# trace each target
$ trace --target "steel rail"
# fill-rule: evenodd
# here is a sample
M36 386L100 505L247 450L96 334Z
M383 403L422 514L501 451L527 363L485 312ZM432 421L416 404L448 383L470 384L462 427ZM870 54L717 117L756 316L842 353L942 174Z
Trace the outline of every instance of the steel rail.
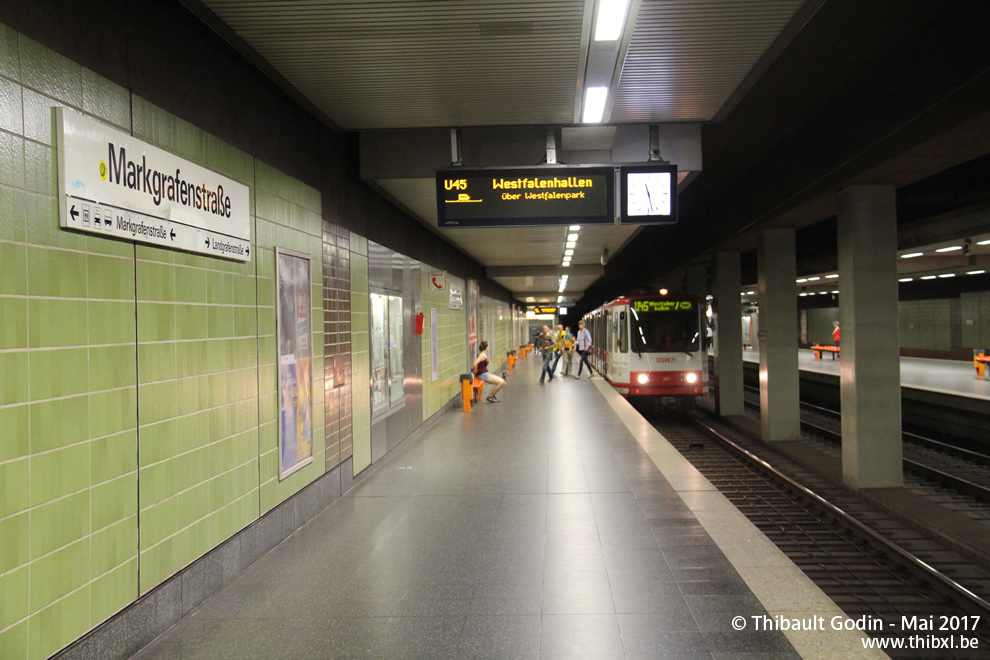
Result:
M758 456L738 444L699 419L692 418L693 422L707 434L742 455L809 500L821 506L839 521L876 546L898 557L914 572L944 589L954 596L975 607L985 614L990 615L990 602L984 599L889 539L867 526L845 511L786 475Z

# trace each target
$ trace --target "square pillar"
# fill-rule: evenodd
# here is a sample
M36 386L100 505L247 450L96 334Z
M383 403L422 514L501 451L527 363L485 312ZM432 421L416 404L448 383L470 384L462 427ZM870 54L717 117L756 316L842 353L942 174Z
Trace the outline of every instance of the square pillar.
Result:
M790 441L800 439L797 290L795 281L796 275L795 234L793 228L762 230L758 237L759 348L760 360L761 435L764 442Z
M899 355L896 204L895 187L887 185L852 186L839 193L838 237L840 346L841 350L840 382L843 480L851 488L901 487L903 483L902 458L900 363Z
M715 373L718 385L715 394L716 411L721 416L744 415L743 392L743 360L740 293L741 285L741 261L739 252L717 252L716 257L714 291L714 343Z

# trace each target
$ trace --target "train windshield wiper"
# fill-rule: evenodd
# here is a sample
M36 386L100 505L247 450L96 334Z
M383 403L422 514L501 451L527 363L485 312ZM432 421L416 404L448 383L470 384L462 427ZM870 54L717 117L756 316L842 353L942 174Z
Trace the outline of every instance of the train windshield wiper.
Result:
M634 334L632 344L636 352L638 357L642 358L642 352L639 348L641 342L644 347L646 342L642 327L639 322L639 317L634 308L630 305L630 310L636 323L635 324L640 336L638 342Z

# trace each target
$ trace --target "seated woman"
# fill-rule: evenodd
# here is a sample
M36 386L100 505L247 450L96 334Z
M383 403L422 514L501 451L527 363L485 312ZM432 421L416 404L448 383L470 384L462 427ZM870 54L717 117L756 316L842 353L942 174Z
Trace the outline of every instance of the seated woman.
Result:
M496 387L486 399L490 403L496 403L500 402L495 396L505 383L504 379L488 371L489 360L487 356L488 341L481 341L479 345L479 353L472 366L472 371L475 377Z

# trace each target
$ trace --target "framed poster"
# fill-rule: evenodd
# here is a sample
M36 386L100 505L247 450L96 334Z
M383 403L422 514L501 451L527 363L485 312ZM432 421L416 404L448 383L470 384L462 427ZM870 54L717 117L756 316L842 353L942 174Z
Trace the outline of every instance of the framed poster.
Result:
M309 255L276 248L277 312L279 430L279 479L283 479L313 461L312 378L311 261Z

